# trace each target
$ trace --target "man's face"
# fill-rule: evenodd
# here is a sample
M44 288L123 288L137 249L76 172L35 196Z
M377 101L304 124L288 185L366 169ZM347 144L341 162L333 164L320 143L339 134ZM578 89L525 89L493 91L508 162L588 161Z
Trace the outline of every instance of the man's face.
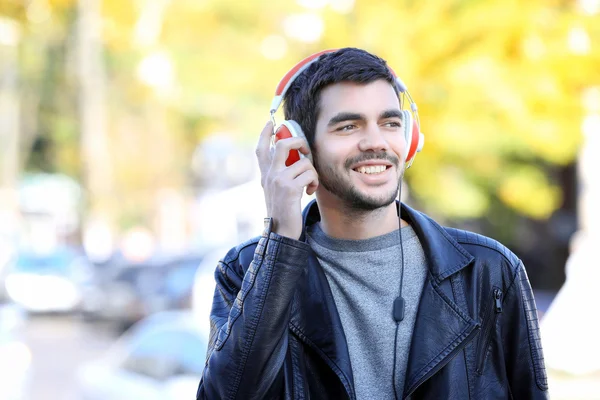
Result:
M313 159L319 176L319 196L332 197L346 207L353 210L369 211L392 204L396 197L400 179L404 171L405 150L406 146L402 131L402 120L399 100L392 86L386 80L379 80L366 84L361 84L350 82L337 83L326 87L320 94L320 113L316 124Z

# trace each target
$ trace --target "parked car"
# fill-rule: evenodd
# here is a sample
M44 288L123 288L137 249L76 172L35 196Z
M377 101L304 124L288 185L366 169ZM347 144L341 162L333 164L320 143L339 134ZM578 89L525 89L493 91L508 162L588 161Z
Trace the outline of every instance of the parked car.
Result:
M77 375L78 386L83 400L177 400L194 398L205 363L208 336L199 330L191 311L167 311L152 315L139 322L121 336L104 357L81 367Z
M21 330L23 326L25 318L25 312L19 307L13 304L0 302L0 371L1 375L0 392L0 399L5 400L24 400L29 398L29 388L32 373L31 366L32 356L29 348L22 339Z
M86 319L104 321L114 325L122 332L141 319L154 313L167 310L186 309L191 307L191 297L194 277L202 259L202 255L190 253L180 255L159 255L140 262L134 262L119 257L112 263L95 269L95 284L84 291L82 310Z
M28 250L21 250L7 268L6 276L4 282L7 295L10 300L19 305L29 312L73 312L80 306L82 287L88 279L91 272L91 265L83 254L74 248L64 246L55 248L48 252L40 253Z
M213 249L206 254L202 262L195 275L192 292L192 309L196 318L199 322L201 329L209 335L210 330L210 313L212 308L212 304L215 292L216 283L214 278L215 270L222 258L227 254L228 248L222 247Z
M8 296L6 292L5 285L5 279L8 273L8 268L12 262L14 258L16 251L16 247L13 240L9 237L0 231L0 303L8 301Z

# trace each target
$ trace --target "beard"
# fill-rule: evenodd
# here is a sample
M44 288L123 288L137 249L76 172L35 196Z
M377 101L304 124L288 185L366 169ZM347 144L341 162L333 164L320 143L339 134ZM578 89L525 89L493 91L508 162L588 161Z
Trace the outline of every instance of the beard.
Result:
M319 162L319 158L317 152L313 150L314 165L319 177L319 184L336 196L342 201L343 207L350 211L373 211L391 204L395 201L398 193L400 182L404 172L404 168L402 169L398 183L395 189L386 194L375 196L359 191L351 182L348 175L333 166L333 165ZM398 169L399 165L399 161L398 157L382 152L379 153L363 153L355 157L350 158L345 161L344 166L345 170L349 170L351 166L357 163L369 160L385 160L390 162Z

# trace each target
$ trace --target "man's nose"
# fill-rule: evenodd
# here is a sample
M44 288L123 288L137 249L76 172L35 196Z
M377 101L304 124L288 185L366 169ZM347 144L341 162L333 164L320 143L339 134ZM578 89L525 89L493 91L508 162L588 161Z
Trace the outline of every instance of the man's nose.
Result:
M362 151L376 151L374 152L387 151L389 148L389 144L385 135L381 127L377 124L373 123L374 124L368 124L363 132L363 135L359 143L359 149Z

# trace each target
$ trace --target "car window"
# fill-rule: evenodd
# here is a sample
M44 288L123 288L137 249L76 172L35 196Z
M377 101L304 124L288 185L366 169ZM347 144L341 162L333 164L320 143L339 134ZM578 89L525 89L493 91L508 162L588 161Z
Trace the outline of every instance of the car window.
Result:
M175 375L184 374L200 375L204 366L206 346L206 342L194 333L180 330L166 330L151 333L139 338L130 353L125 359L121 367L125 370L159 380L163 380Z
M72 253L66 250L57 250L57 251L47 254L24 253L20 254L16 261L15 270L22 272L67 272L74 257Z
M148 267L140 270L135 278L135 286L140 294L144 296L151 296L158 292L160 288L163 277L161 275L161 271L156 268L152 267Z
M178 339L179 341L179 345L177 349L177 366L176 373L182 375L201 375L205 364L205 356L207 348L207 342L203 340L198 336L182 332Z
M126 357L121 366L124 370L159 380L165 379L169 374L169 369L173 368L167 364L169 359L167 350L169 346L170 335L165 332L158 332L144 335L138 338L130 354Z
M191 291L193 284L196 271L199 265L198 260L193 262L187 262L176 266L172 266L167 274L165 281L165 289L170 296L176 297L180 297L185 295Z

